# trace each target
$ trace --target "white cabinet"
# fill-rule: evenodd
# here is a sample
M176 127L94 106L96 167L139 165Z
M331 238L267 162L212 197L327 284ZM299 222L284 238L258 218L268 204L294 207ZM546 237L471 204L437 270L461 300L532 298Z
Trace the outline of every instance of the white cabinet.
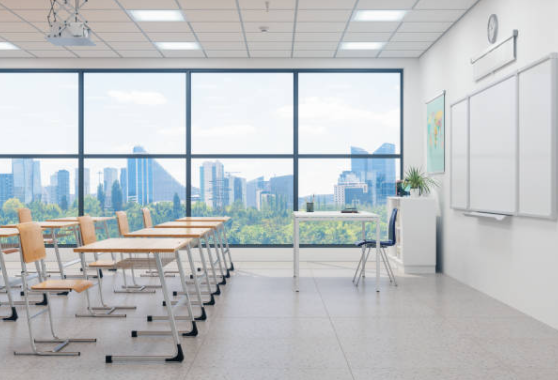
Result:
M391 262L403 273L435 273L436 267L436 203L434 199L423 197L414 198L408 197L389 197L387 204L388 218L391 214L394 207L399 210L396 222L396 245L387 249L387 252Z

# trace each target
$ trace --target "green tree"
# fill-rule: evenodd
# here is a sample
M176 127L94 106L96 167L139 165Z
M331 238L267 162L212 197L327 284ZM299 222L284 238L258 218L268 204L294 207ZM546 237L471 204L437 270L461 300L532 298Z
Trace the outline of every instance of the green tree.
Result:
M112 207L114 211L118 211L122 210L123 206L122 191L119 181L114 181L113 185L112 183L111 193Z
M99 202L99 203L101 210L103 210L105 209L105 205L106 197L105 193L101 184L99 182L99 184L97 188L97 199Z
M6 223L10 223L17 222L18 218L18 209L23 208L24 204L18 199L16 198L12 198L7 200L4 204L2 208L2 211L6 219Z
M60 203L60 207L63 211L67 211L68 209L68 200L66 196L64 195L61 200Z
M100 203L98 199L90 195L86 195L84 198L84 211L86 215L90 215L97 216L101 215L102 211L100 205Z
M180 199L177 193L175 193L173 199L173 215L174 219L176 219L180 218L181 214L182 214L181 205Z

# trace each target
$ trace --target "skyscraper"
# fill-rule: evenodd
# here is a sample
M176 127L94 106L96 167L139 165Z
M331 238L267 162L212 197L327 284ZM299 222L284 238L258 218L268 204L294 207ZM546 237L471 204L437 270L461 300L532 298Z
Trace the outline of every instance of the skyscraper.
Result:
M369 188L366 182L362 181L359 175L352 171L343 171L339 177L338 182L334 187L334 203L339 206L366 204L370 202Z
M128 200L137 202L142 205L145 205L153 202L153 161L149 158L129 158L127 161L127 175L128 179L127 183L128 191ZM133 148L133 153L147 153L140 145Z
M122 197L123 203L127 203L128 193L128 185L127 168L121 168L120 171L120 183L122 191Z
M276 196L276 201L282 203L284 207L288 209L292 209L293 205L293 175L284 175L270 178L270 192Z
M35 200L41 200L42 190L40 172L40 162L29 159L13 159L12 162L13 186L14 197L18 198L22 203L27 204Z
M153 193L153 198L154 202L165 201L173 201L174 194L178 194L181 201L185 201L185 186L181 184L167 171L162 167L160 163L154 160L152 165L153 169L153 180L154 184Z
M247 207L258 208L260 202L260 196L261 192L266 190L269 184L269 183L265 181L263 175L246 183L246 191Z
M226 193L226 186L224 174L224 167L222 163L218 161L205 161L200 168L200 185L201 187L200 194L202 201L206 203L207 206L214 208L222 208L227 204Z
M13 174L0 174L0 207L9 199L14 197L13 180Z
M56 189L56 203L61 206L70 207L70 175L69 171L65 170L61 170L56 173L57 182Z
M351 158L351 171L355 173L361 181L366 183L368 187L368 201L373 204L379 202L384 203L388 196L393 196L395 193L396 169L396 160L389 158ZM395 154L395 145L390 143L384 143L376 150L371 154ZM366 150L356 147L351 147L351 154L369 154Z
M90 169L88 168L84 168L84 196L90 195ZM75 169L75 192L76 198L78 197L79 193L79 169Z

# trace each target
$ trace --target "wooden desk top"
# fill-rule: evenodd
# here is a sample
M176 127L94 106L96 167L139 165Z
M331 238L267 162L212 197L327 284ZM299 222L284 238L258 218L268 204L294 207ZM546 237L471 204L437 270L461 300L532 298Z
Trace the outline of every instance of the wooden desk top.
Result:
M178 221L199 221L206 222L210 221L223 222L223 223L227 222L232 218L227 216L219 217L198 217L192 216L190 217L185 217L175 220Z
M37 222L43 230L44 229L62 229L77 226L80 224L76 221L75 222L57 221L45 221L43 222ZM13 225L8 225L0 226L0 228L16 228L16 224L11 224Z
M191 241L191 239L183 238L178 239L164 238L111 238L80 247L74 248L74 252L83 252L87 253L102 252L129 253L172 253L187 246Z
M220 226L223 222L213 221L176 221L172 222L168 222L164 223L154 226L156 228L208 228L215 229Z
M168 237L177 238L198 238L202 237L212 230L209 228L147 228L136 231L134 231L124 235L126 237L163 237L170 238Z
M0 238L4 238L18 236L19 234L18 230L15 228L0 228Z
M62 218L53 219L47 220L50 222L76 222L78 221L78 217L64 217ZM94 223L98 223L107 221L116 219L114 218L116 217L91 217Z

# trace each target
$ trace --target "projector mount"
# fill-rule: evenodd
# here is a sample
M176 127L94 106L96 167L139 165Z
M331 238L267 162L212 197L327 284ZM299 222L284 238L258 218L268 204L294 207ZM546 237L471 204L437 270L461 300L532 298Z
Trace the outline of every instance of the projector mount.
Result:
M94 46L95 44L90 39L90 30L85 19L81 16L80 11L83 6L89 1L87 0L75 0L73 4L70 0L50 0L50 9L47 18L50 28L50 32L47 37L47 40L56 45L61 46ZM64 20L59 17L61 13L68 14Z

